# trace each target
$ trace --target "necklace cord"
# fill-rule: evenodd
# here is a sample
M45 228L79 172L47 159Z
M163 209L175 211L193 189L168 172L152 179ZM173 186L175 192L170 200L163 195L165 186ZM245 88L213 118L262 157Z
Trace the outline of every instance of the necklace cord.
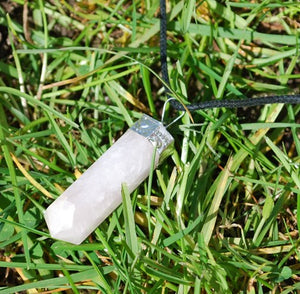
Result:
M256 98L236 99L212 100L208 101L204 101L183 106L180 102L175 99L169 99L172 98L170 90L170 81L168 72L167 59L167 23L166 4L166 0L160 0L160 49L161 67L162 79L164 82L164 87L167 98L170 104L174 109L182 111L186 111L187 108L190 111L194 111L202 109L221 108L221 107L230 108L237 108L244 107L259 106L269 104L281 103L288 104L296 104L300 103L300 95L290 95L268 96Z

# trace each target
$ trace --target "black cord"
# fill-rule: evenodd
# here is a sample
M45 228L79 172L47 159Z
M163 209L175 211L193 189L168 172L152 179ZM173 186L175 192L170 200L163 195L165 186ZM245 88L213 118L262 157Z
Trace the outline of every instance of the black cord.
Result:
M228 108L232 108L247 107L278 103L291 104L296 104L300 103L300 95L282 95L278 96L270 96L255 98L250 98L239 100L235 99L229 100L213 100L196 103L183 106L181 103L176 100L172 99L169 102L174 109L183 111L187 109L190 111L195 111L201 109L219 108L223 107ZM167 63L167 25L166 4L166 0L160 0L160 48L161 66L162 78L165 84L164 85L165 91L168 98L171 98L170 83L168 72Z

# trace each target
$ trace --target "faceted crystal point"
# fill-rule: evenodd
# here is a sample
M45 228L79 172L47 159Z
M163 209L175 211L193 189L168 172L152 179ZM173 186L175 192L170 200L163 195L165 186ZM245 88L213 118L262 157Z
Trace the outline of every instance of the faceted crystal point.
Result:
M130 193L136 189L142 181L148 177L155 151L155 165L156 167L162 154L173 141L171 136L162 125L162 124L147 116L143 116L141 120L139 121L130 129L114 144L78 179L59 197L45 210L45 219L52 237L75 244L79 244L122 203L121 188L122 183L126 183ZM137 130L142 127L144 132L147 128L153 128L149 135L141 134ZM167 140L168 142L164 147L160 149L161 144ZM156 141L152 138L154 133L158 138ZM137 123L141 125L136 129ZM141 124L144 119L147 122Z

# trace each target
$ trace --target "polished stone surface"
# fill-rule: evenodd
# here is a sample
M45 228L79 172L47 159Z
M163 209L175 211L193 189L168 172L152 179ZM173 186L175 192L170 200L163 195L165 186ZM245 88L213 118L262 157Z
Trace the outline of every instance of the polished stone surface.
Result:
M148 139L134 131L130 129L114 144L78 179L59 197L49 206L45 212L45 217L50 233L52 237L72 243L79 244L91 233L122 203L121 189L121 184L126 183L130 192L134 191L143 180L148 177L151 167L153 156L154 146ZM159 159L157 154L156 159L156 166Z

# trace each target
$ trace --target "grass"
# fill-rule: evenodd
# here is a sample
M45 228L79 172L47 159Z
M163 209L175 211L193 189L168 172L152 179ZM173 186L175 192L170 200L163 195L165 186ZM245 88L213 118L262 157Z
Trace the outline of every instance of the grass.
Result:
M193 122L187 114L169 129L175 139L174 153L130 196L125 185L122 190L123 204L82 244L76 246L50 238L42 213L44 209L106 150L144 112L160 119L165 98L160 78L159 43L159 1L92 1L80 2L56 1L17 1L10 5L10 15L5 14L8 6L0 6L1 51L0 70L0 293L56 293L160 293L300 293L299 245L300 201L300 174L299 105L269 105L264 107L238 110L216 109L192 113ZM169 15L168 38L169 71L172 89L182 101L191 103L200 100L234 98L297 92L299 79L299 23L300 11L298 1L235 1L223 3L214 0L185 2L167 1ZM165 115L167 124L179 115L168 104Z

